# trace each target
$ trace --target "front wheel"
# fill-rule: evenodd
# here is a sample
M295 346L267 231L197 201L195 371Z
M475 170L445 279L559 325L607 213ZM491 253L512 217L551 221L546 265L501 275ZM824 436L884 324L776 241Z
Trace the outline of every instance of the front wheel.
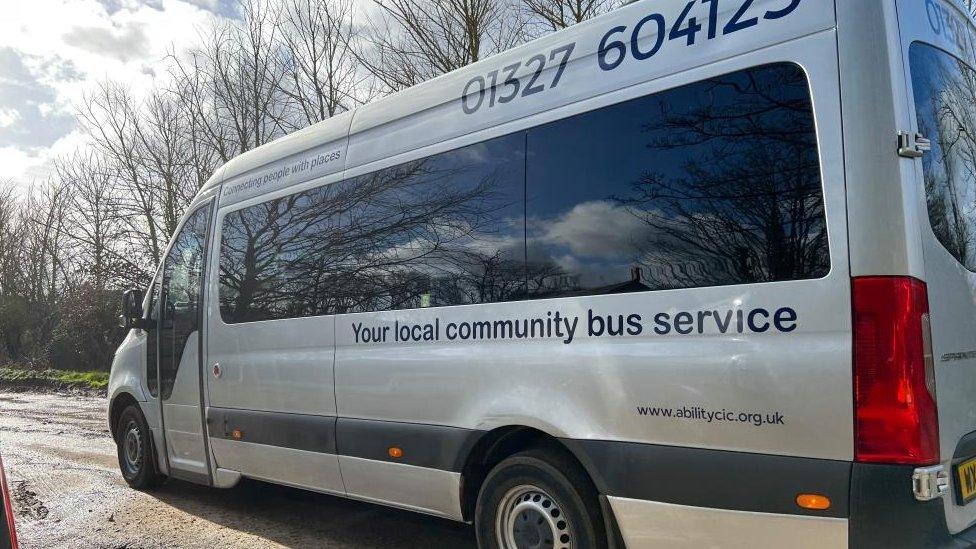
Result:
M602 518L599 510L596 492L587 476L575 462L558 451L530 450L505 459L491 471L482 486L477 503L475 520L479 547L489 549L597 549L606 547Z
M137 405L133 404L125 408L119 418L117 426L117 450L120 469L125 480L130 487L138 489L148 489L159 485L165 477L159 472L150 430L144 417Z

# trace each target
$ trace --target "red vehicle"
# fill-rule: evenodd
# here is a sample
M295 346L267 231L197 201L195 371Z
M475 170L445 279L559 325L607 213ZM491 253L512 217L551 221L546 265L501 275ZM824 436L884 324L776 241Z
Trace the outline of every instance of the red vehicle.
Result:
M0 549L17 549L18 545L16 536L13 511L10 498L10 493L4 472L2 460L0 458L0 500L2 500L2 505L0 505Z

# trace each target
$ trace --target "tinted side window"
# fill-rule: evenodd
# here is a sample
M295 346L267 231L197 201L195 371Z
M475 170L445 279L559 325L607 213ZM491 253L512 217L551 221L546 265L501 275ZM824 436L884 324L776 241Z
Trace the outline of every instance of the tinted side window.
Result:
M961 263L971 270L976 270L976 135L973 131L976 126L976 73L961 61L950 55L931 46L915 43L910 48L910 61L919 131L932 141L932 150L922 157L927 206L930 223L935 234L944 247Z
M337 281L337 258L328 253L330 242L339 238L338 212L343 191L338 185L331 185L274 200L229 213L223 220L220 259L220 284L219 297L222 316L226 322L239 322L333 313L339 309L331 291Z
M524 251L524 134L515 134L386 169L354 179L349 183L362 194L345 217L344 226L353 249L343 255L347 260L343 285L350 311L368 311L499 302L522 298L525 294Z
M822 278L829 270L829 257L814 119L805 73L793 64L776 64L733 73L550 123L528 131L527 212L529 293L535 298Z
M222 316L227 323L354 312L503 301L524 296L524 134L516 134L443 153L229 213L223 221L220 266L220 300Z

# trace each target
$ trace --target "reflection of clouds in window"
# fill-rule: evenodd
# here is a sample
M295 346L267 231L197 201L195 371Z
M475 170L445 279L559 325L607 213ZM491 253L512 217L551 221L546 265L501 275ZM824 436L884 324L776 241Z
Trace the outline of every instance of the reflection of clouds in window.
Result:
M932 150L923 157L923 172L929 218L934 233L946 249L970 270L976 270L976 137L971 131L976 125L976 73L962 62L934 47L916 43L911 46L910 59L916 108L920 132L932 141Z
M829 268L816 136L807 82L801 68L782 63L730 74L557 121L528 132L528 179L529 263L556 267L537 281L538 295L551 296L793 280L823 276Z
M635 254L635 240L653 240L653 230L630 209L606 200L594 200L580 203L561 215L548 219L531 218L528 220L530 235L530 241L536 239L543 243L554 246L566 247L575 254L597 258L615 258L622 255Z

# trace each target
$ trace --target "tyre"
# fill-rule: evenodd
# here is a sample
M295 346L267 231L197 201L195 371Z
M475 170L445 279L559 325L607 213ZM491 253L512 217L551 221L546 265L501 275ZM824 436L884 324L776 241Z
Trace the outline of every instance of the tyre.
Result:
M482 485L476 506L475 524L479 547L486 549L601 549L606 548L606 537L596 491L588 477L578 464L562 452L533 449L509 457L492 469Z
M130 487L141 490L152 488L160 484L165 477L159 472L151 432L145 419L138 405L132 404L123 410L119 418L117 426L117 450L120 469L125 480Z

